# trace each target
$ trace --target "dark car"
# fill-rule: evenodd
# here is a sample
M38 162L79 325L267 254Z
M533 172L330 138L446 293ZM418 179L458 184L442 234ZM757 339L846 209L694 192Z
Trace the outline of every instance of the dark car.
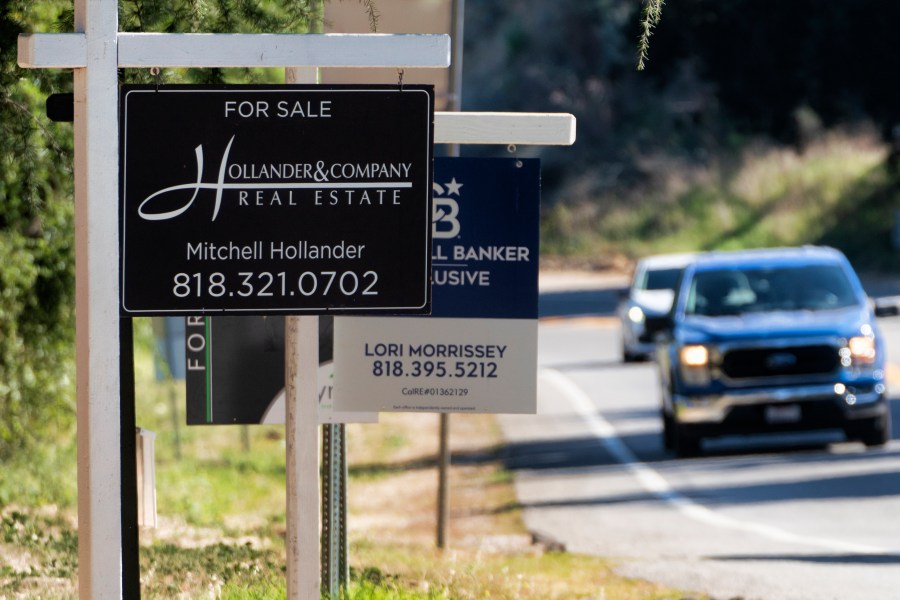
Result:
M868 446L883 446L890 438L891 424L886 395L884 346L871 304L847 258L834 248L805 247L710 253L696 258L685 270L675 294L673 305L662 332L658 336L657 361L660 373L664 445L682 456L699 453L701 438L731 434L841 428L849 439L859 440Z

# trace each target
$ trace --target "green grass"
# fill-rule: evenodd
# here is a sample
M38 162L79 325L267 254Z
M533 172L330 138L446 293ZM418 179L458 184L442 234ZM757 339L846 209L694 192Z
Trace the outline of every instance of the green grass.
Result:
M59 598L70 597L74 590L74 580L77 570L77 535L71 523L58 514L42 514L38 511L13 509L0 512L0 558L5 559L0 561L0 598L14 597L20 594L24 597Z
M350 464L349 498L350 584L341 597L347 600L395 600L493 598L544 600L590 598L657 600L682 598L684 594L649 583L617 577L611 563L600 558L545 551L530 544L512 486L512 477L495 456L500 434L494 421L484 414L455 417L450 446L485 457L476 464L456 465L451 470L452 502L448 550L438 550L434 545L436 415L383 415L380 424L351 426L348 433ZM286 597L284 436L281 427L178 427L177 437L172 412L174 405L183 419L183 389L155 379L152 360L152 337L148 320L136 319L137 422L156 433L157 500L160 528L142 530L140 557L142 598L279 599ZM67 464L56 478L27 475L23 464L3 474L9 501L0 511L0 598L72 599L77 597L77 535L74 502L74 447L61 448L55 460ZM470 541L496 538L519 540L509 548L488 551ZM17 495L9 479L20 475L30 483ZM175 447L176 436L180 441L180 457Z
M50 505L62 507L74 507L76 500L76 464L73 459L76 451L74 440L66 436L60 436L58 440L53 440L26 454L18 454L0 464L0 508L12 506L33 506Z
M281 553L270 549L256 549L250 543L238 544L229 544L218 542L196 548L184 547L171 543L161 543L145 546L142 550L141 569L147 582L142 591L144 597L169 598L181 596L195 598L283 598L285 594L284 575L284 561Z

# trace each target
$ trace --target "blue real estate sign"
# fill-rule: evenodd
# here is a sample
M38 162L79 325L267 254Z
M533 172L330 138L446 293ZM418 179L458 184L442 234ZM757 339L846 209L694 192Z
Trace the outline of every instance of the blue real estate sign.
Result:
M433 191L432 313L430 317L378 317L366 318L340 317L335 319L335 409L343 411L534 413L536 408L536 390L540 172L538 160L448 158L435 160Z
M537 294L539 229L540 168L538 160L455 158L439 158L435 160L432 268L433 302L432 317L537 319Z

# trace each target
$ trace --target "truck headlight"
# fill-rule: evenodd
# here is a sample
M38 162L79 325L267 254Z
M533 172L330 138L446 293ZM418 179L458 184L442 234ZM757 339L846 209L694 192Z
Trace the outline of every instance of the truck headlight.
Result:
M679 359L682 376L685 382L690 385L705 385L709 383L710 379L710 355L709 350L706 346L700 345L688 345L680 348L679 353Z
M707 367L709 363L709 352L706 346L700 345L689 345L681 348L680 353L680 360L682 365L689 367Z
M855 336L848 340L846 348L842 349L841 355L842 357L842 363L844 365L845 359L849 359L851 364L871 364L875 362L876 354L876 347L874 337L868 336ZM846 364L843 366L850 366Z

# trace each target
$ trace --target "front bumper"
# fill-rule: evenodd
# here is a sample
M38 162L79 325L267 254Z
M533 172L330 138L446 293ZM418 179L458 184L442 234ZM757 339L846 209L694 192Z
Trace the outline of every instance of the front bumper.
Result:
M885 399L885 387L883 382L854 387L849 385L829 383L772 388L736 389L708 395L673 395L672 399L675 418L678 423L715 425L736 429L771 429L781 425L791 428L814 428L835 426L840 427L848 421L878 417L886 414L888 408ZM793 404L800 406L800 416L791 422L777 423L767 422L765 408L773 406L785 406Z

